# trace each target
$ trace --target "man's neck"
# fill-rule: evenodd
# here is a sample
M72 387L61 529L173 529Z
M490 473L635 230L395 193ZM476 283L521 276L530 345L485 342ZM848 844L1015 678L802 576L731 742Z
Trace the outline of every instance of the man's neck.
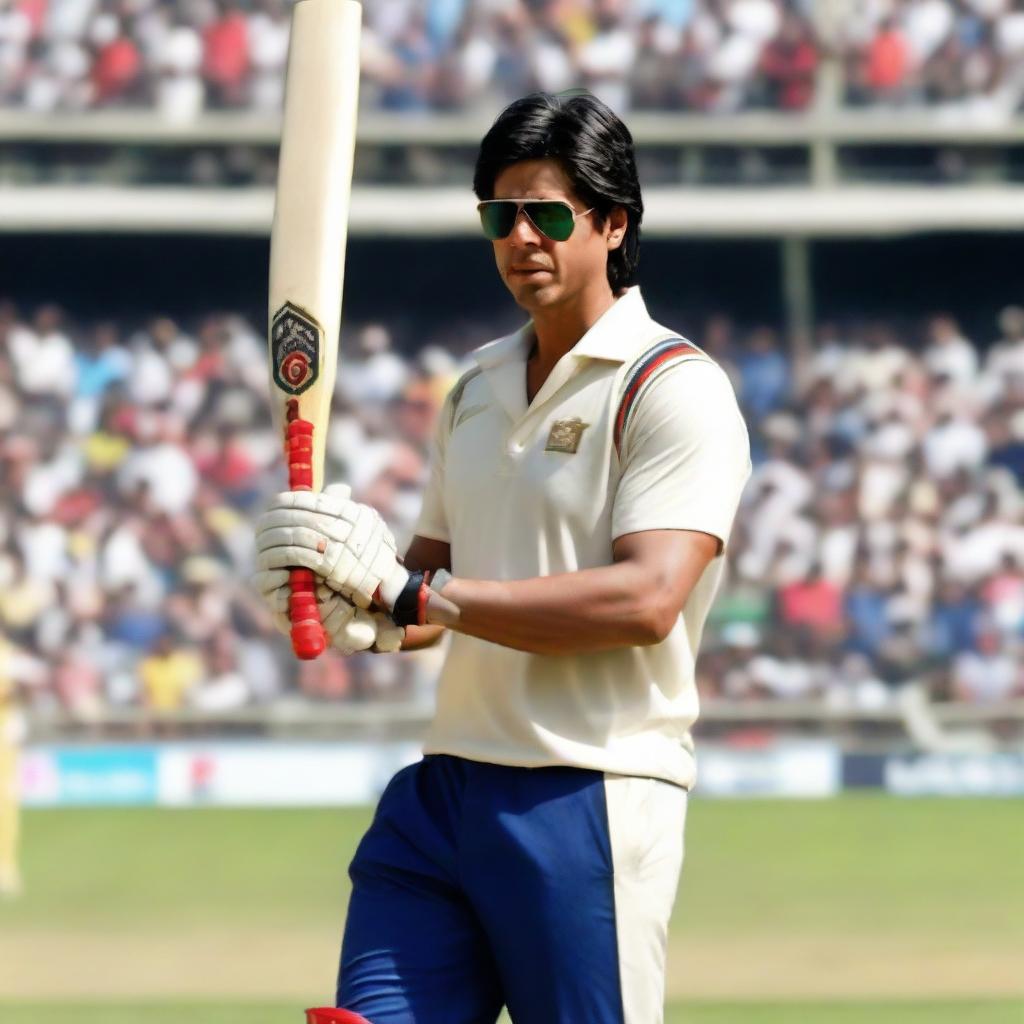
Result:
M549 369L555 365L564 354L572 349L576 344L617 300L608 290L569 306L533 311L533 331L535 342L533 357L541 366Z

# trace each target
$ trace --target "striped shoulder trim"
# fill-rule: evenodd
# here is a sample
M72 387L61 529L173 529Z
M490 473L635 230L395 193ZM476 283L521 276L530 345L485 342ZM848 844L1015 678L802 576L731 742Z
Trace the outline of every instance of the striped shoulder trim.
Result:
M464 373L455 384L449 394L449 433L453 432L457 412L467 386L473 379L482 373L482 369L478 366L474 366Z
M614 426L614 443L616 452L620 453L621 441L640 394L646 385L663 370L683 358L708 358L701 349L680 337L672 337L659 342L641 356L632 366L626 376L626 384L619 405Z

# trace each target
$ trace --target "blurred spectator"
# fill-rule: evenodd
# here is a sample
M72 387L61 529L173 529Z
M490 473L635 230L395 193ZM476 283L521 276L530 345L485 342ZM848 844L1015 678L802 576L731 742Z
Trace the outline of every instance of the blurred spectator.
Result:
M384 109L402 112L429 110L435 63L435 57L422 13L412 9L402 30L392 42L391 53L397 65L394 77L383 84L380 94L381 105Z
M1019 488L1024 489L1024 412L1017 411L1011 417L1009 422L998 414L991 416L987 423L988 465L1005 468L1012 474Z
M126 458L117 475L118 486L125 496L149 503L154 510L172 514L185 511L192 502L198 483L198 477L193 463L183 446L185 425L171 415L159 416L151 414L139 417L135 434L137 445Z
M109 13L96 19L93 24L91 36L96 52L92 69L93 101L96 106L117 105L130 101L140 81L142 68L141 56L135 40L130 36L124 19Z
M950 658L962 651L969 651L975 648L981 610L981 605L971 590L961 582L949 580L941 585L931 612L929 644L932 653L939 658Z
M338 374L337 389L351 404L382 405L392 400L401 392L409 373L407 362L391 350L391 339L387 328L375 323L366 327L360 332L358 344L361 358L348 362L344 374Z
M140 663L139 672L144 705L148 710L158 713L173 712L183 708L190 693L200 684L203 674L202 663L194 651L176 645L172 636L166 633L157 641L152 650Z
M10 0L0 4L0 101L5 101L17 90L26 71L29 44L34 34L34 27L27 13Z
M200 74L203 57L203 45L199 30L187 20L185 12L179 12L165 32L156 37L153 75L155 80L154 89L157 110L162 117L171 122L184 122L195 119L205 104L205 88Z
M245 85L249 67L247 20L241 8L230 0L217 0L217 16L205 26L202 33L203 45L202 73L208 85L210 107L241 107L246 101Z
M222 628L209 641L207 657L208 673L199 686L189 693L189 703L198 710L213 713L229 711L245 706L251 699L251 693L245 678L239 670L234 636Z
M754 332L747 348L738 360L741 382L741 400L744 408L760 421L782 405L789 387L790 374L787 359L779 349L775 332L768 328L763 328Z
M803 110L810 106L814 97L815 75L818 63L818 51L809 24L793 10L789 10L784 17L781 30L765 47L760 60L760 68L764 81L764 105L770 108L789 111Z
M101 715L104 703L100 670L97 664L79 649L72 649L58 658L53 672L53 689L63 708L76 720L88 723L93 722Z
M615 111L624 112L630 109L630 74L636 57L636 44L633 30L624 19L625 0L596 0L594 35L576 51L582 84Z
M1015 656L997 632L987 631L980 634L978 650L961 653L954 662L953 676L954 696L963 701L984 703L1010 699L1024 695L1024 662Z
M999 315L999 325L1002 335L990 348L985 361L986 373L1001 380L1012 376L1024 381L1024 308L1017 306L1008 306Z
M259 111L272 111L280 109L283 99L283 81L286 64L290 26L289 13L282 0L263 0L256 4L256 10L248 18L247 29L251 74L249 96L252 108Z
M106 635L118 645L133 649L133 653L140 652L152 646L164 633L167 623L165 612L152 601L135 599L138 592L129 587L116 584L106 586L109 597L104 610L104 627Z
M987 613L987 619L995 629L1008 638L1024 636L1024 555L1007 552L1002 556L999 568L982 586L981 593Z
M129 378L129 394L135 403L143 406L171 402L174 385L194 363L198 354L197 346L191 339L181 333L173 321L165 317L152 320L147 330L138 332L132 339L132 371Z
M36 313L32 329L17 323L9 331L8 344L19 388L28 395L67 398L75 388L76 372L74 353L70 340L62 330L62 315L56 306L44 306Z
M929 326L929 344L923 354L923 361L925 366L933 376L942 376L955 383L966 384L973 382L978 368L978 358L976 350L962 335L955 321L950 317L943 316L933 318Z
M843 623L843 593L839 586L823 576L820 564L815 563L802 578L779 588L779 616L782 622L791 627L805 627L820 634L822 638L834 643L842 639Z
M3 554L0 563L0 624L5 635L17 644L34 648L36 643L36 631L41 618L46 610L54 602L56 595L52 582L27 573L24 559L16 549L8 548Z
M877 655L889 633L890 624L887 614L888 592L877 585L868 566L861 564L855 571L854 577L847 592L845 610L850 629L849 649L863 654L871 658Z
M906 43L909 55L915 65L923 65L932 55L949 35L954 26L955 14L954 6L944 0L907 0L902 12L902 21L906 37Z
M75 352L76 382L74 403L68 413L69 426L74 434L87 434L96 429L101 412L103 399L108 390L128 377L132 366L132 360L126 349L121 345L117 326L112 322L98 323L88 340L80 344Z
M910 55L907 41L903 31L895 19L888 19L880 24L865 53L859 77L865 99L870 102L887 101L897 101L903 99L909 70Z
M987 452L987 442L983 431L978 424L946 408L940 411L932 428L921 444L926 465L932 476L941 478L949 476L961 469L973 470L983 465Z
M743 695L791 700L812 698L823 691L826 678L822 673L819 666L801 656L792 634L783 633L766 638L760 650L752 656L746 666Z

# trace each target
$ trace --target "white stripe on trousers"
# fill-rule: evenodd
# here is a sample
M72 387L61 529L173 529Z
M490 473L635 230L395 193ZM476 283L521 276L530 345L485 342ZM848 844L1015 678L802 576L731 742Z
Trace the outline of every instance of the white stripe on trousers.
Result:
M663 780L607 774L604 779L614 874L614 892L619 970L625 1024L663 1024L668 927L683 860L687 791Z

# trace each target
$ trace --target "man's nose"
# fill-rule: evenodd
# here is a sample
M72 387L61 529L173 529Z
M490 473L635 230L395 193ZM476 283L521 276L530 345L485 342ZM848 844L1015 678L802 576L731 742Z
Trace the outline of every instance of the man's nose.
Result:
M520 209L509 236L510 241L517 245L540 244L541 238L540 233L527 215L525 209Z

